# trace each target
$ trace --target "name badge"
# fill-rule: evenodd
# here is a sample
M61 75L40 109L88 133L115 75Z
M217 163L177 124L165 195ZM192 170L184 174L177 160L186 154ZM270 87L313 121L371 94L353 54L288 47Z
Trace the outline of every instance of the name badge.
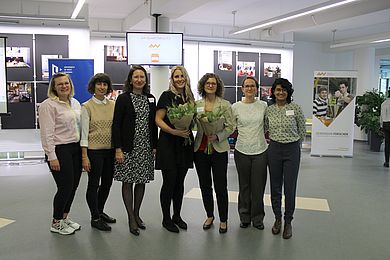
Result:
M153 98L148 98L149 102L150 103L154 103L155 99Z
M204 107L197 107L197 113L201 113L204 112Z
M286 110L286 116L294 116L294 110Z

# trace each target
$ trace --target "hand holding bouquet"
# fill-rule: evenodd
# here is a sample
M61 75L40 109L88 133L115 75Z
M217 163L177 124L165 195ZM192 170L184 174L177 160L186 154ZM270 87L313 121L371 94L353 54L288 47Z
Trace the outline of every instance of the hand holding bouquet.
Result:
M175 129L182 130L189 130L193 119L196 112L196 108L194 104L190 103L184 103L186 104L181 104L177 105L173 103L171 107L168 107L167 111L167 115L170 122L175 128ZM190 145L192 142L190 138L186 138L185 141L184 145Z
M210 136L215 134L223 130L225 121L224 115L225 111L220 106L215 112L211 111L198 114L198 119L201 125L205 135L209 137L208 141L207 148L205 151L206 154L212 154L213 150L212 144L210 140Z

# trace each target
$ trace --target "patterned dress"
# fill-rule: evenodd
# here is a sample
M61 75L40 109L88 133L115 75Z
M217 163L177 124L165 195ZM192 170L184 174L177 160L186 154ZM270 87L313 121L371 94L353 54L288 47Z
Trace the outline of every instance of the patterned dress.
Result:
M139 184L142 183L147 183L154 179L153 155L149 140L150 136L148 124L149 112L149 106L147 97L143 95L139 95L132 93L130 93L134 108L136 112L134 143L133 148L131 152L123 152L124 156L124 162L121 164L115 162L115 166L114 179L122 182Z

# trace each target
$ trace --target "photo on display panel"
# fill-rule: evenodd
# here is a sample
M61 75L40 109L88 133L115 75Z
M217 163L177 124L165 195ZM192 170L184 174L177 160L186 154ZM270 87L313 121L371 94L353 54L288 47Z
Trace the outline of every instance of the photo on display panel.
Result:
M6 64L7 68L30 68L31 66L30 53L30 48L28 47L6 47Z
M7 95L8 103L31 102L32 102L32 83L30 82L7 82Z
M356 95L356 91L357 79L349 77L314 77L313 102L313 114L319 118L324 125L329 126L333 121L337 117L341 114L344 108L350 104Z

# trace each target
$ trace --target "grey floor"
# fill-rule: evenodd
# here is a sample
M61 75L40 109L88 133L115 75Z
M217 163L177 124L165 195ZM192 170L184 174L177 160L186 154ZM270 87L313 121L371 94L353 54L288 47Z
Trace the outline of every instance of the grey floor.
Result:
M52 198L55 191L54 182L45 164L6 165L0 163L0 218L12 219L16 221L0 229L0 259L170 259L390 259L389 233L390 235L390 171L382 167L383 153L370 152L366 143L356 142L353 158L310 157L308 150L303 152L297 195L303 197L327 199L330 207L330 212L297 209L293 223L293 237L289 241L271 234L273 215L270 207L266 206L265 230L261 231L254 228L240 229L236 203L230 203L229 214L229 231L223 235L218 233L218 224L208 231L203 231L202 226L205 216L201 200L184 198L182 216L189 224L189 230L174 235L161 228L161 213L159 203L159 190L161 183L161 173L156 171L155 176L156 180L148 185L141 213L148 228L137 238L129 233L126 216L120 193L121 185L115 181L105 211L118 219L118 223L112 225L113 231L106 233L91 229L89 222L89 213L85 199L86 184L87 176L83 175L71 213L73 219L82 224L82 230L71 236L61 236L49 232ZM228 187L231 191L238 191L237 175L233 160L229 160ZM186 192L198 186L196 174L192 169L186 179ZM268 185L265 193L269 193Z

